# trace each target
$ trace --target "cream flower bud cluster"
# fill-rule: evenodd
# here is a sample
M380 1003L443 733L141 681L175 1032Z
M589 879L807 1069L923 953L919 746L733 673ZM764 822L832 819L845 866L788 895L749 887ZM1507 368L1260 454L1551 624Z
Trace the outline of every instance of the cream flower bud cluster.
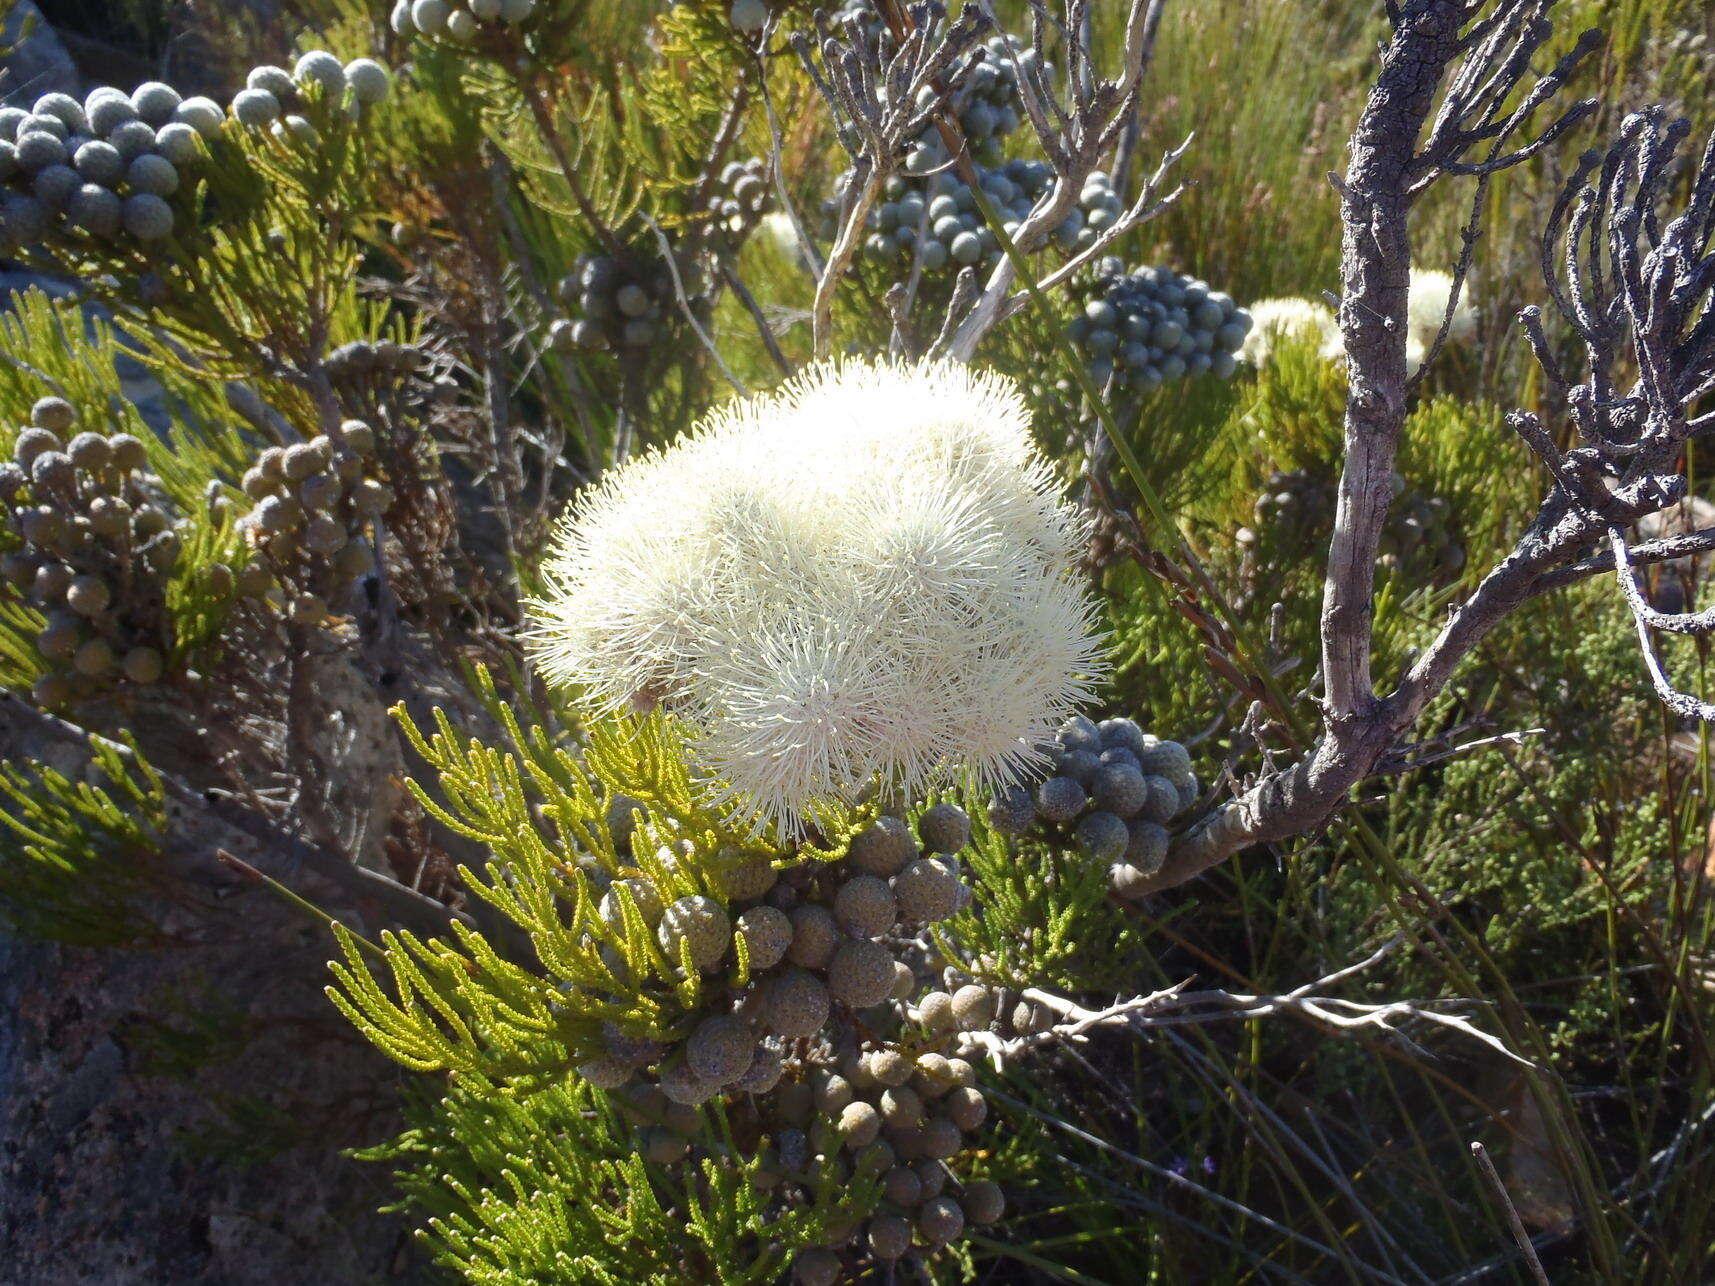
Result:
M853 799L878 779L909 792L961 774L994 784L1011 781L1087 694L1101 664L1093 610L1071 568L1087 534L1030 438L1028 412L1008 381L952 364L909 365L853 361L813 369L772 394L734 404L676 444L617 469L571 509L546 570L551 591L534 605L533 656L549 681L579 686L598 707L666 705L694 725L703 764L774 825L794 831L816 799Z

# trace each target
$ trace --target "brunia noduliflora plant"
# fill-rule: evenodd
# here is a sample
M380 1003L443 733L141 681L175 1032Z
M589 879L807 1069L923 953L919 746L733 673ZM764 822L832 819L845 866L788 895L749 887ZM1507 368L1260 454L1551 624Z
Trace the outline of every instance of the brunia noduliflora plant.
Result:
M538 965L526 968L501 939L456 926L453 940L384 937L393 994L379 985L357 939L344 930L335 1001L382 1050L415 1069L452 1072L462 1114L498 1091L545 1095L545 1120L582 1095L605 1127L580 1133L577 1162L600 1203L634 1200L646 1177L691 1175L677 1202L694 1211L742 1181L748 1200L666 1242L638 1279L656 1280L687 1264L733 1281L767 1280L789 1261L805 1284L936 1250L1001 1213L999 1190L956 1167L989 1109L957 1042L1002 1015L992 989L955 968L946 991L933 990L946 957L932 930L971 901L958 856L972 840L970 817L949 801L923 808L912 826L901 805L937 782L1007 783L1031 763L1100 663L1091 612L1069 570L1082 530L1029 443L1027 416L1006 385L958 366L850 363L814 370L774 394L730 408L675 445L616 471L567 517L532 641L544 676L577 689L593 713L581 758L489 697L511 745L461 744L444 715L432 737L401 717L418 754L439 772L439 798L412 786L435 817L494 853L487 874L465 871L467 885L523 934ZM451 1259L470 1255L478 1213L436 1226ZM503 1222L524 1216L491 1193L484 1208Z

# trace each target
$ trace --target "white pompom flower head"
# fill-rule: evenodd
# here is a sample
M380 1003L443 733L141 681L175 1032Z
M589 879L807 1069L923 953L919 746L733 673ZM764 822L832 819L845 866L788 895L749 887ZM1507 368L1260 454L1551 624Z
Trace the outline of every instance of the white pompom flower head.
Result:
M857 802L874 787L911 796L954 781L985 787L1009 784L1032 766L1059 724L1089 698L1106 665L1096 610L1073 567L1089 533L1030 438L1028 410L1010 381L954 363L911 364L853 359L814 367L774 392L722 408L681 440L616 469L570 507L546 566L547 594L531 605L530 651L546 680L578 689L597 710L665 707L692 728L699 764L763 823L784 834L800 833L817 804Z

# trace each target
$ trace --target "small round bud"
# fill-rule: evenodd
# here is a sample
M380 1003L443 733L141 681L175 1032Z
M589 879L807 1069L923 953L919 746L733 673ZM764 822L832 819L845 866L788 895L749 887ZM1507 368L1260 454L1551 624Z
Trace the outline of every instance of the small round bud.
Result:
M95 638L86 641L78 648L72 659L72 667L80 674L92 678L101 678L112 671L115 659L110 645L103 638Z
M813 975L803 969L791 969L769 980L764 993L763 1020L769 1030L788 1039L807 1037L815 1034L827 1021L830 1009L829 990Z
M70 402L57 396L48 396L37 400L31 407L29 418L32 425L56 435L64 435L70 431L76 420L76 412Z
M884 878L894 875L917 856L917 849L906 822L894 817L884 816L853 838L847 857L860 871Z
M1069 777L1054 777L1046 780L1037 788L1036 807L1041 816L1050 822L1065 822L1070 820L1082 810L1087 799L1086 791L1079 782Z
M897 1165L884 1174L882 1195L885 1200L894 1206L907 1208L916 1206L923 1198L922 1182L911 1167Z
M718 1085L730 1084L748 1070L755 1056L756 1040L748 1027L737 1018L723 1015L705 1019L693 1032L686 1045L686 1061L696 1075Z
M115 434L108 439L108 444L115 467L128 472L143 469L147 462L146 448L141 440L130 434Z
M370 425L361 420L351 419L344 422L341 426L341 431L346 447L359 455L368 455L374 450L376 442L375 431Z
M328 616L328 608L325 601L313 593L304 592L293 596L288 609L288 619L292 624L302 626L311 626L321 623Z
M820 1114L831 1117L837 1116L847 1105L854 1101L855 1093L849 1081L836 1073L829 1072L817 1076L813 1085L815 1110Z
M121 209L121 224L129 234L143 241L161 240L172 233L175 220L171 207L159 196L149 193L140 193L126 198Z
M1021 787L1013 786L999 793L989 805L988 816L991 827L1005 834L1018 835L1027 830L1035 817L1035 803L1029 792Z
M845 942L836 950L828 968L828 986L834 999L854 1009L863 1009L886 1000L893 984L893 957L883 945L873 941L860 939Z
M73 578L66 590L66 601L71 610L86 618L93 618L106 610L111 601L111 592L107 583L98 576L84 575Z
M990 1180L968 1181L964 1186L960 1204L967 1219L976 1225L988 1225L998 1222L1005 1210L1005 1199L1001 1188Z
M767 858L748 857L734 852L722 854L722 858L731 862L719 868L715 878L730 900L746 901L761 897L769 891L777 881L778 873Z
M980 1127L987 1117L987 1101L978 1089L961 1086L950 1091L942 1101L941 1111L962 1131L970 1132Z
M914 1068L912 1062L898 1051L891 1049L871 1050L862 1060L862 1064L870 1078L876 1083L888 1087L902 1086L911 1078Z
M854 936L869 938L880 938L894 927L897 916L897 905L894 893L882 878L868 874L855 876L842 885L835 896L833 904L834 917L841 927Z
M872 1254L881 1261L892 1261L901 1258L909 1251L913 1234L912 1226L905 1219L890 1215L880 1215L871 1219L867 1229L866 1240Z
M672 1102L691 1107L699 1107L718 1092L719 1086L698 1076L686 1063L678 1063L663 1069L659 1076L660 1089Z
M790 914L794 935L786 956L792 963L814 969L824 968L832 958L838 938L837 928L833 915L824 908L810 903L793 908Z
M934 1160L947 1160L957 1155L964 1147L963 1135L956 1123L942 1115L927 1119L922 1127L922 1146L925 1157Z
M895 1129L911 1129L922 1123L925 1115L922 1101L919 1095L908 1086L889 1087L883 1091L879 1105L881 1113L888 1127Z
M299 85L319 84L329 97L343 93L346 85L345 68L337 57L325 51L315 50L303 54L294 66L293 78Z
M935 923L949 918L960 909L962 883L956 871L944 858L921 858L913 861L894 878L892 886L901 919L920 923Z
M577 1073L597 1089L613 1091L630 1079L632 1068L608 1056L600 1056L580 1064L576 1068Z
M1104 811L1092 811L1079 820L1076 829L1076 839L1081 851L1090 859L1103 862L1109 862L1120 856L1128 843L1129 833L1125 822L1112 813Z
M843 1270L842 1261L832 1250L814 1248L799 1252L794 1262L793 1269L795 1278L800 1286L835 1286Z
M384 66L372 59L360 58L344 66L344 79L351 87L357 102L372 106L385 100L390 92L390 74Z
M996 1014L996 1001L994 992L989 988L976 984L968 984L959 988L952 996L952 1008L960 1031L974 1031L988 1028L994 1021Z
M660 944L670 960L680 960L680 942L687 944L693 966L704 972L713 970L725 954L731 935L731 922L724 908L712 899L698 895L679 899L666 908L657 931Z
M840 1111L837 1126L845 1148L849 1151L855 1152L875 1141L879 1135L882 1125L882 1118L876 1107L867 1101L855 1100L845 1105Z
M926 848L933 852L948 854L956 853L970 842L971 827L968 815L956 805L945 803L935 805L924 812L919 822L919 833Z
M690 1144L685 1137L662 1126L647 1126L639 1134L639 1151L647 1162L660 1165L671 1165L681 1161L689 1154Z
M958 1204L948 1197L942 1196L925 1201L918 1214L917 1228L926 1240L934 1245L944 1245L956 1239L964 1230L964 1214Z
M1128 843L1121 857L1124 862L1136 868L1146 876L1154 875L1160 869L1166 858L1170 840L1169 833L1164 827L1149 820L1139 819L1133 821L1128 828Z
M755 973L772 968L784 959L793 937L792 924L787 914L771 906L762 905L750 908L738 917L737 932L745 939L751 972Z
M76 467L90 473L104 471L112 465L112 452L106 438L99 434L91 432L83 432L75 435L68 444L66 452Z

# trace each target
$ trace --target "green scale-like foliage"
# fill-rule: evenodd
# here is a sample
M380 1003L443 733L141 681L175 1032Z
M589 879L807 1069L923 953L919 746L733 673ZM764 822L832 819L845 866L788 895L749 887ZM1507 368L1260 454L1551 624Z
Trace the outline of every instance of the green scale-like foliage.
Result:
M755 833L748 815L720 802L718 785L692 778L681 732L666 716L616 717L592 723L584 753L553 742L540 725L525 731L485 683L484 690L510 741L507 750L460 738L443 713L427 737L401 710L398 720L418 754L436 770L439 799L413 780L411 792L444 825L487 846L493 857L484 869L459 868L465 885L529 941L531 967L513 961L488 936L455 922L451 940L424 940L406 931L382 935L391 996L365 962L356 938L340 930L345 962L333 966L339 985L329 991L336 1004L388 1055L413 1069L480 1075L525 1090L551 1083L581 1058L598 1055L601 1024L614 1023L628 1034L659 1040L681 1032L703 997L702 979L683 940L680 959L669 959L626 888L613 891L623 909L617 926L597 914L601 895L591 874L645 879L664 903L699 894L725 903L717 873L725 866L766 858L777 863L834 857L867 816L824 817L821 828L832 848L799 847L795 856ZM628 855L622 853L609 826L610 808L622 795L640 805ZM748 973L743 938L735 937L736 983Z

